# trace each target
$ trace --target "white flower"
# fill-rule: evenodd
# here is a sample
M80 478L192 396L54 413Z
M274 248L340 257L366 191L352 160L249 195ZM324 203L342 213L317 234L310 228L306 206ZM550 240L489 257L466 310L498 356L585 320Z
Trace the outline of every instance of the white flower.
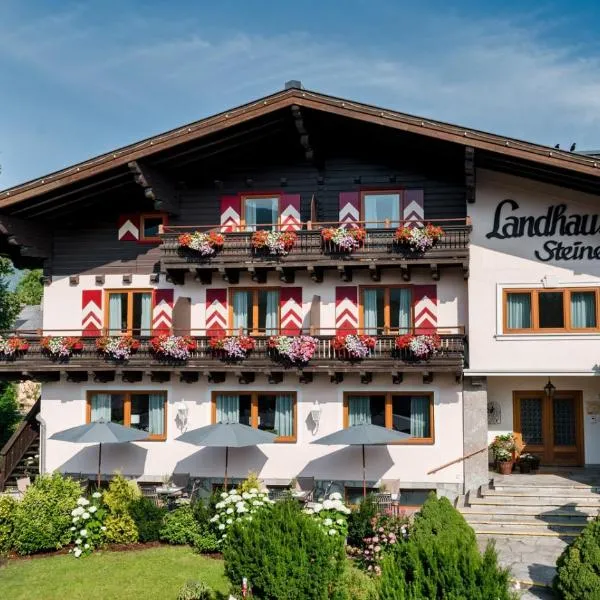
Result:
M80 557L82 553L82 550L79 548L75 548L74 553L75 557Z
M330 500L341 500L342 498L341 494L338 492L334 492L329 496Z
M328 518L327 518L323 521L323 525L326 527L328 527L332 525L333 523L332 519Z
M221 498L226 498L228 497L228 493L226 492L222 492L220 495Z
M256 488L252 488L251 490L250 488L250 493L253 494L258 494L259 492L260 491Z
M219 520L219 516L218 515L214 515L210 520L210 522L214 522L213 523Z
M87 537L87 531L86 529L82 529L80 532L80 535L83 537Z
M258 506L262 506L264 503L260 501L256 500L255 499L252 503L252 505L258 507Z
M102 494L99 492L94 492L92 495L93 498L101 498Z
M106 531L106 527L105 526L101 526L101 530L104 531Z
M323 511L323 505L319 503L315 503L313 507L313 511L316 513L319 513L322 509Z
M220 502L215 505L215 508L218 510L222 509L225 505L224 502Z
M93 513L95 513L97 511L97 507L95 506L90 506L88 510L88 512Z
M242 513L247 512L247 510L245 506L238 506L237 511L238 513Z
M70 529L71 531L75 531L76 529L73 525Z
M233 523L233 519L229 518L229 520L228 518L226 522L229 526L230 525Z
M329 532L328 532L330 536L336 535L337 533L338 532L334 529L330 529Z
M79 545L79 544L83 543L82 542L81 538L77 538L75 542L75 543Z
M246 500L251 498L251 494L247 492L243 492L242 494L242 498Z
M223 530L225 529L225 524L219 524L218 529L222 531Z
M330 500L325 500L323 503L323 509L328 510L333 509L335 506L334 502Z
M84 512L82 516L83 519L89 519L90 517L90 516L89 512Z
M309 508L304 510L305 514L311 515L314 514L314 510Z
M78 506L71 512L72 516L81 516L85 511L86 510L79 506Z
M77 523L80 519L79 517L74 517L72 520L73 523Z
M85 506L89 505L89 501L85 498L84 497L80 497L77 501L77 504L80 506Z
M345 520L340 518L341 519L337 519L336 523L339 525L343 525L345 524Z
M84 546L85 549L89 549L90 545L86 543Z
M234 509L230 507L226 510L226 514L232 514L234 511Z

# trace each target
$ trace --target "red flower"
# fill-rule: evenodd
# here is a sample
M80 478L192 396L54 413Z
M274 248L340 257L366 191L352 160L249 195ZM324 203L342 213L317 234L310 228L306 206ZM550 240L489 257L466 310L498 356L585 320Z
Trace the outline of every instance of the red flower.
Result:
M411 334L406 334L395 338L395 347L399 349L404 349L408 348L411 341L413 337Z
M333 238L335 231L335 229L331 228L325 228L321 230L321 234L324 241L329 241Z
M359 336L360 341L368 348L372 350L373 349L375 348L376 342L376 338L371 336L364 335L360 335L362 336Z
M190 245L192 239L191 234L187 233L185 233L178 236L178 244L183 247L186 247Z
M254 232L251 239L251 243L253 247L258 248L263 248L267 246L268 232L264 230L261 230Z

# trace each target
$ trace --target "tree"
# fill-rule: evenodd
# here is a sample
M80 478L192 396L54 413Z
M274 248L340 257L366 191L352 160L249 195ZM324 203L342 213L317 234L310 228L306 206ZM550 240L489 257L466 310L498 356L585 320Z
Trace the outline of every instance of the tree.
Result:
M42 275L42 269L25 270L16 287L15 292L21 305L37 305L41 304L43 293L43 287L40 279Z
M10 384L5 384L3 390L0 394L0 449L6 443L14 431L16 425L21 419L18 406L16 389L14 385Z
M6 330L12 328L15 320L21 309L21 304L16 293L9 289L9 285L8 278L14 274L14 267L11 261L5 257L0 257L0 330Z

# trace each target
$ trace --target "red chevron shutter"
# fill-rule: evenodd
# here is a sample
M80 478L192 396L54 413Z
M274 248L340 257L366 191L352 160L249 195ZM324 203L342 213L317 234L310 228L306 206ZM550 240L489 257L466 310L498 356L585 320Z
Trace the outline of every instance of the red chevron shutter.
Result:
M353 225L360 220L360 199L359 192L341 192L339 196L339 224Z
M213 336L220 335L224 335L227 329L228 316L227 299L227 289L222 289L212 288L206 290L206 298L205 313L207 334Z
M82 290L82 335L87 337L100 336L103 324L103 312L102 307L103 291L99 289L93 289L91 290Z
M154 335L168 334L171 333L173 322L174 289L158 289L154 291L152 329Z
M403 220L410 221L420 224L424 221L424 190L419 190L414 189L404 191L403 214Z
M336 286L336 333L340 335L352 334L356 334L358 327L359 320L358 311L358 288L355 286Z
M434 334L438 324L437 319L437 285L414 285L413 290L414 326L416 334Z
M282 195L280 202L280 222L282 231L293 231L301 229L301 219L300 208L301 198L300 194L293 194L291 195Z
M225 196L221 197L220 210L220 217L221 231L224 232L238 231L241 224L241 197L237 196Z
M282 335L300 335L303 323L302 298L302 287L284 287L280 289L280 327Z
M118 230L118 241L138 241L140 238L140 214L125 214L119 216L117 224Z

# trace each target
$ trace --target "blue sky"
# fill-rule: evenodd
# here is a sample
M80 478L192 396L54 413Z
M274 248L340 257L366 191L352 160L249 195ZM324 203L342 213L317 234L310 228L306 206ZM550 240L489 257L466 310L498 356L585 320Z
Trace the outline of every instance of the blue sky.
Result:
M91 1L0 0L0 189L29 180L100 153L214 113L282 88L286 79L300 79L307 88L533 141L566 147L576 140L579 149L600 148L600 9L594 0L517 1L371 0L270 1L244 0L111 0Z

